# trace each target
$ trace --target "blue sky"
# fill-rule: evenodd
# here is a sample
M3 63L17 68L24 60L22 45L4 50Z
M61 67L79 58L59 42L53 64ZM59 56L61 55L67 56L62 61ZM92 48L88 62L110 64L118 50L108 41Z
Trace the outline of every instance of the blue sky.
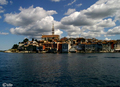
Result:
M111 40L111 39L115 40L120 39L120 25L119 27L120 21L120 0L70 0L0 0L0 50L5 50L10 49L13 45L14 44L19 44L17 43L23 41L24 38L29 38L29 39L33 38L40 39L42 35L51 34L52 22L54 22L55 30L55 34L59 34L62 37L79 37L92 38L96 38L102 40Z

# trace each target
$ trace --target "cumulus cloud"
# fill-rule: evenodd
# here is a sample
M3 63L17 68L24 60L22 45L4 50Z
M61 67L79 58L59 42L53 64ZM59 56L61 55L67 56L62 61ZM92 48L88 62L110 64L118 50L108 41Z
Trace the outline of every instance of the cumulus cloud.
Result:
M79 26L92 25L97 21L95 20L90 19L92 18L87 18L86 15L81 14L83 13L78 12L74 12L74 13L61 19L61 21L63 24L70 25Z
M30 37L38 37L42 35L43 34L51 34L52 27L52 23L54 20L55 19L51 16L54 14L57 14L57 12L53 10L51 10L47 11L40 7L33 8L33 6L30 7L26 9L27 8L24 8L20 7L20 13L12 13L3 15L5 16L5 17L4 21L17 27L15 28L11 28L10 31L12 34L23 35ZM62 32L61 31L57 29L55 32L59 32L61 34Z
M68 9L68 11L64 14L68 16L66 16L62 18L60 22L59 21L55 21L52 15L57 14L57 12L53 10L51 10L47 11L40 7L33 8L33 6L30 7L26 9L27 8L24 8L20 7L20 13L13 13L5 14L5 20L6 22L15 26L17 27L15 28L11 28L10 31L12 34L25 35L29 37L33 37L40 38L42 34L51 34L52 23L54 20L55 28L55 32L56 34L60 34L64 33L60 30L62 29L68 33L68 36L72 36L76 37L80 35L80 36L85 37L93 38L102 36L106 35L107 36L113 35L120 34L119 28L120 28L119 26L115 27L116 25L116 21L120 21L120 0L98 0L97 2L85 10L77 11L74 9ZM69 5L71 5L76 2L76 0L72 0L74 1L68 4ZM106 27L107 29L110 29L107 32L105 32ZM52 0L55 1L61 1L59 0ZM115 28L111 29L108 28L111 28L113 27ZM78 4L81 5L83 4Z
M0 32L0 35L8 35L10 33Z
M102 31L104 29L101 27L99 27L95 25L93 26L86 26L82 27L82 30L85 31L98 32Z
M106 40L110 40L112 39L106 38L104 39Z
M107 32L107 35L120 35L120 26L116 26L118 27L114 27L113 29L109 29Z
M115 16L117 12L118 12L120 8L119 3L120 5L120 0L100 0L97 2L96 3L86 10L84 10L84 14L87 15L88 18L99 19L100 18L101 19L102 18L111 17Z
M40 20L45 17L48 16L55 14L57 14L57 12L53 10L47 11L40 7L33 8L33 6L32 6L27 9L20 7L19 11L20 9L20 13L15 13L5 14L4 17L5 15L5 20L6 22L15 26L25 26L30 24L36 22L36 20Z
M82 31L83 31L81 35L83 37L89 37L93 38L96 37L100 37L102 35L106 35L106 31L105 33L104 28L114 27L116 25L114 21L111 20L113 19L108 18L110 19L106 19L102 20L94 25L90 26L84 26L82 27Z
M0 13L3 13L4 11L2 6L0 6Z
M105 19L101 21L97 24L100 28L101 27L107 28L112 27L116 25L114 21L111 20L113 19L108 18L110 19Z
M101 33L104 31L98 32L94 32L88 31L90 32L84 32L80 35L83 37L87 38L91 38L100 37L101 36L100 32Z
M22 26L14 28L11 28L10 31L12 34L23 35L33 37L31 36L35 37L38 37L42 35L49 34L47 35L52 34L51 29L52 31L52 21L54 21L54 18L52 16L48 16L40 20L38 20L34 23L29 24L31 25L26 26ZM59 35L63 33L63 32L58 29L55 29L55 34L59 34Z
M56 2L60 2L60 0L52 0L50 1Z
M68 34L68 36L73 36L76 37L74 36L79 36L81 31L81 29L79 27L71 25L63 25L61 22L57 22L56 20L55 25L56 30L57 29L61 29L67 32Z
M82 31L80 32L82 32L81 36L90 37L88 36L94 37L92 36L97 37L98 37L103 34L107 34L106 33L105 31L104 33L105 28L110 28L116 26L116 21L120 21L120 7L119 3L120 5L120 0L98 0L97 2L88 8L84 10L78 11L80 12L75 11L75 12L69 15L64 17L61 19L61 23L65 25L70 25L82 27ZM111 34L109 33L113 34L110 30L112 29L110 29L107 33L108 33ZM114 34L117 34L119 32L115 32L114 30Z
M90 23L90 21L93 22L92 24L99 22L101 19L109 17L114 17L117 12L119 11L120 7L120 6L117 6L120 4L120 0L113 0L115 1L111 0L106 0L106 3L104 0L103 2L100 0L93 5L92 6L85 10L83 10L79 12L75 12L72 14L61 19L61 22L64 24L70 24L70 25L72 24L76 26L76 25L83 26L81 25L85 26L83 25L89 25ZM82 25L81 22L84 21L84 22ZM87 23L88 21L89 23Z
M0 0L0 4L3 5L9 4L8 3L8 1L6 0Z
M56 36L57 35L60 35L64 32L58 29L55 31Z
M81 30L81 34L79 34L83 37L87 38L91 38L100 37L102 35L106 34L106 32L104 32L104 30L102 27L92 26L87 27L89 26L84 26Z
M77 10L75 9L73 9L69 8L67 12L66 11L65 15L69 15Z
M33 6L30 7L26 9L21 7L20 8L20 13L12 13L3 15L5 16L4 22L5 20L6 22L15 26L16 26L15 28L11 28L10 31L13 34L22 35L32 38L32 37L37 38L41 38L42 35L47 35L45 34L49 35L53 33L51 31L52 29L52 24L54 21L55 33L56 34L60 35L64 32L60 30L62 29L67 32L71 36L73 36L77 35L78 36L80 33L80 28L76 26L70 25L65 25L58 21L55 21L52 15L57 13L56 11L52 10L47 11L40 7L33 8ZM77 34L76 33L77 31Z

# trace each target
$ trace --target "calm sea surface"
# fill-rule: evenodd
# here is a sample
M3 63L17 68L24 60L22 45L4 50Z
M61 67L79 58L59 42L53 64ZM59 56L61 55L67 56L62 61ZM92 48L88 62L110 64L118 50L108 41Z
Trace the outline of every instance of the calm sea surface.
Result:
M13 84L13 87L94 87L99 86L97 87L106 86L120 86L120 53L95 53L87 54L89 53L84 54L78 53L58 54L28 54L8 53L0 53L0 87L2 87L2 85L3 83L10 84L8 83Z

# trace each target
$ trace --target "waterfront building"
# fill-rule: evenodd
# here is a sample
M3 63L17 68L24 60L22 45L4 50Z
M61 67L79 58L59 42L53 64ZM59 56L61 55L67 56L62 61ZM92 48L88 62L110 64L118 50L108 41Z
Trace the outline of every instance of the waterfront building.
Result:
M69 52L74 53L78 52L77 51L77 45L75 45L71 47L69 51Z
M24 43L19 43L18 48L19 51L23 51L24 49Z
M115 52L120 52L120 40L117 40L115 44L114 45Z
M114 52L114 44L117 42L113 40L109 40L111 41L108 41L108 44L109 52Z
M103 41L102 44L102 52L109 52L109 47L107 46L109 46L107 42L108 41Z
M37 46L37 51L43 51L43 46L39 46L38 48Z
M56 49L57 51L57 43L53 42L45 42L44 44L43 42L43 47L44 45L43 50L47 51L52 49Z
M77 42L80 43L86 42L86 39L81 37L82 38L77 38Z
M80 51L87 52L100 52L102 49L102 44L97 42L90 42L92 43L88 42L89 43L85 42L81 42L83 43L78 43L77 48L76 46L77 51L82 52Z
M85 48L85 52L92 52L93 48L93 44L89 42L90 43L86 43Z
M68 52L68 44L67 43L63 43L62 46L62 53L67 52Z
M68 52L70 47L68 46L71 46L67 43L60 42L60 44L59 42L57 48L58 46L57 50L58 48L58 52L65 53L67 53Z
M105 52L114 52L115 49L114 46L116 42L115 40L112 40L108 41L103 41L102 44L102 51Z
M93 48L92 46L92 52L98 52L102 51L102 44L97 42L96 42L92 43Z

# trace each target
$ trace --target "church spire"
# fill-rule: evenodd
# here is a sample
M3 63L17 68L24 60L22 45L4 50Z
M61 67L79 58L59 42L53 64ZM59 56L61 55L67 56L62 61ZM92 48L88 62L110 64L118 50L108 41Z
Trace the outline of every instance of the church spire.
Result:
M52 35L54 35L54 23L53 21L52 30Z

